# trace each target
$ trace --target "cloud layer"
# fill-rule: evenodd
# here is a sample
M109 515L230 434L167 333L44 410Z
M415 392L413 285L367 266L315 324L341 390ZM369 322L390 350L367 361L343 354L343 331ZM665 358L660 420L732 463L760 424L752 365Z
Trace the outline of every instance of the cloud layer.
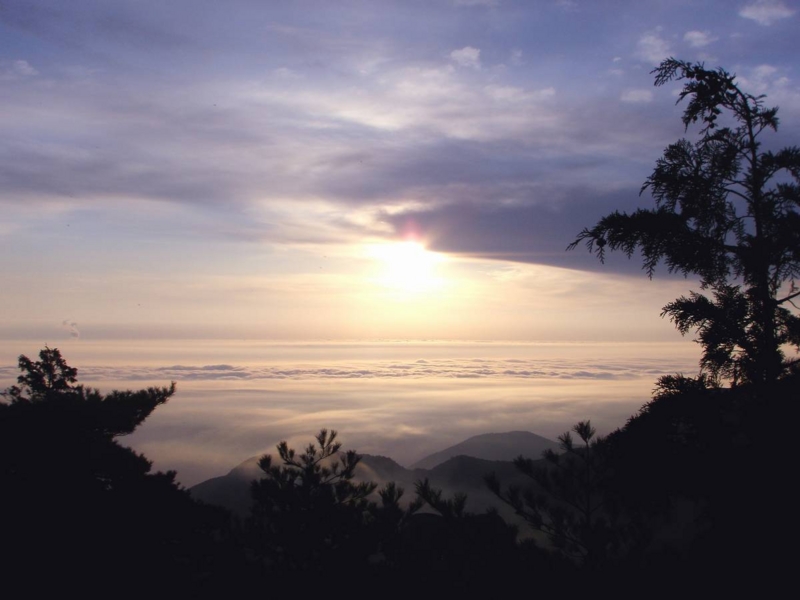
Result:
M406 464L475 434L526 429L553 439L579 420L591 418L602 434L622 425L649 397L657 377L672 372L694 373L697 362L696 348L690 342L659 344L529 344L422 342L275 344L214 341L100 344L80 339L61 348L70 365L79 367L79 382L105 390L134 389L177 381L178 393L132 435L120 440L153 458L158 469L177 469L185 486L224 473L244 459L273 448L283 438L300 447L321 427L338 429L344 442L360 451L391 456ZM0 389L13 384L17 374L10 349L0 347L6 357L0 369ZM226 361L212 364L211 356Z
M666 362L662 359L604 361L606 360L584 361L555 360L493 359L474 358L465 360L453 359L419 359L411 361L372 361L331 366L318 365L242 366L223 364L195 366L177 365L166 367L85 367L81 369L82 378L88 381L175 381L179 383L195 381L227 381L297 380L302 381L353 379L422 379L431 378L460 379L497 379L512 378L542 380L617 380L634 379L687 368L687 361ZM0 366L0 380L12 380L16 375L16 368Z

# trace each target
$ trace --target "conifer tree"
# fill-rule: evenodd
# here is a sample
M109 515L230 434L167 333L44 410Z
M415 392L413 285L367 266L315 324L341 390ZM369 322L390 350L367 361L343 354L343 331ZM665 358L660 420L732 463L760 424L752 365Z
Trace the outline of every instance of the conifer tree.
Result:
M3 545L10 559L3 561L9 575L29 583L45 574L64 588L79 585L90 591L109 582L135 579L140 584L178 575L180 569L186 586L195 574L192 566L206 561L212 545L206 517L217 517L194 503L175 481L175 471L151 473L152 463L145 456L120 444L116 439L131 433L159 406L165 403L175 392L175 386L103 393L77 383L78 370L68 365L57 348L43 348L35 361L22 354L18 362L21 371L16 384L1 394L6 400L0 402L0 513L3 520Z
M589 567L600 566L624 544L625 530L614 502L606 487L610 469L603 447L603 439L595 437L596 431L589 421L580 421L569 431L559 436L561 454L549 449L543 453L543 462L520 456L514 460L515 467L533 481L530 487L511 486L504 490L494 473L486 477L488 488L535 529L546 534L554 549L563 555ZM580 438L581 444L574 443L573 432Z
M742 90L730 72L669 58L654 70L656 87L675 80L685 82L677 102L689 99L682 117L685 129L699 124L698 141L683 139L668 146L640 191L651 191L656 208L637 210L631 214L615 212L602 218L594 227L583 230L569 248L582 242L603 261L607 250L624 252L629 258L638 250L650 278L661 261L672 272L699 276L701 290L667 304L661 313L670 317L682 334L696 329L703 351L700 368L713 382L772 384L798 360L787 360L783 350L786 345L800 348L800 319L790 308L800 293L795 282L800 274L800 148L793 146L774 151L763 149L761 135L778 129L777 107L766 107L763 96L755 96Z
M263 455L258 463L265 476L251 484L253 506L248 528L254 549L275 569L316 572L337 570L355 562L365 565L370 557L387 549L401 526L421 505L414 501L406 510L399 505L405 490L391 482L378 491L380 504L371 499L371 494L377 490L377 483L356 481L356 468L362 458L352 449L340 454L341 446L335 430L322 429L300 455L283 440L277 447L280 464L274 464L271 455Z

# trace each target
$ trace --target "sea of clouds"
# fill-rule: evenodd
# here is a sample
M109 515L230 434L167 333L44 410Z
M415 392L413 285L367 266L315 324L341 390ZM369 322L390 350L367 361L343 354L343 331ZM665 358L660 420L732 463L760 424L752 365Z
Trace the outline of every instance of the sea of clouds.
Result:
M364 453L388 455L404 465L480 433L525 430L553 439L578 421L589 418L603 435L624 424L650 397L657 378L664 374L697 370L693 344L505 344L492 343L260 344L197 342L166 345L81 345L77 340L61 348L69 363L79 368L79 381L102 390L139 388L176 382L178 391L164 406L159 407L135 433L120 440L153 460L156 469L177 471L179 480L187 486L224 473L251 456L271 451L281 439L303 448L321 427L337 429L345 446ZM0 369L0 386L12 385L18 371L5 352Z

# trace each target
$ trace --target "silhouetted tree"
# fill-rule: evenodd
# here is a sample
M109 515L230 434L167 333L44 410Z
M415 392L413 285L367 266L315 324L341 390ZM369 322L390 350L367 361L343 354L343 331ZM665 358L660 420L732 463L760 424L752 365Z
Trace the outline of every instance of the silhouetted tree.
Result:
M510 506L535 529L546 534L554 548L564 555L590 567L601 565L629 542L627 524L623 523L607 484L611 470L601 438L595 438L596 431L589 421L581 421L572 428L583 444L576 447L571 432L566 432L558 437L562 453L558 454L551 450L543 452L544 462L520 456L513 461L519 471L531 479L534 485L529 487L513 486L503 490L499 481L493 473L486 477L486 484L499 498Z
M144 456L117 443L116 438L133 432L155 409L174 395L176 385L135 391L114 391L106 395L77 383L77 369L68 366L58 349L43 348L37 361L20 355L18 384L3 392L6 402L0 402L0 514L3 520L3 548L10 556L3 564L8 574L31 583L55 583L72 588L79 581L86 591L116 579L143 584L172 575L190 587L194 569L208 560L211 525L207 518L218 518L197 505L174 481L175 473L150 473L152 463Z
M113 391L105 396L97 390L77 385L77 369L68 366L58 350L45 347L40 353L38 362L23 355L19 357L19 368L23 373L18 378L18 384L2 393L10 403L0 403L0 425L2 429L0 461L1 476L17 483L16 487L36 486L43 482L45 472L50 477L64 477L75 485L83 484L98 491L112 491L130 477L138 478L150 471L151 463L141 455L118 444L114 438L129 434L150 415L155 408L169 399L175 393L175 384L162 388L150 388L138 391ZM61 467L53 473L52 462L57 456ZM175 473L158 475L172 480Z
M424 581L435 581L456 592L475 592L475 586L489 585L495 590L500 582L508 584L530 575L531 561L540 567L541 555L521 550L517 542L518 527L506 523L493 508L479 515L466 510L468 498L464 492L457 492L450 498L445 497L442 490L432 486L429 478L416 481L416 495L419 502L428 508L416 514L407 524L404 539L405 545L401 567L416 572ZM537 575L539 583L544 587L546 574L540 571Z
M368 497L378 488L373 482L356 482L355 469L362 458L352 449L338 456L341 447L335 431L322 429L301 455L283 441L276 447L282 464L273 464L271 455L263 455L258 463L265 476L252 484L253 507L249 526L255 550L266 559L272 568L283 570L317 571L334 570L354 562L365 564L370 557L377 559L407 517L419 508L419 503L414 503L406 510L399 504L405 491L391 482L378 491L380 505Z
M704 349L700 367L716 383L725 378L735 385L741 382L772 383L796 360L786 361L781 349L786 343L800 349L800 318L786 308L800 293L795 284L800 265L800 149L791 146L775 152L762 149L760 137L766 129L778 130L777 108L766 108L762 97L741 91L732 75L723 69L709 70L703 66L669 58L654 70L656 87L674 80L686 81L677 102L690 98L682 117L685 128L700 122L699 141L682 139L668 147L641 189L651 191L657 206L653 209L640 209L631 214L615 212L601 219L593 228L583 230L569 248L583 241L603 261L606 250L620 250L630 257L638 249L643 256L643 266L651 278L658 263L664 261L671 272L699 275L702 290L711 289L712 297L696 292L665 305L662 315L669 315L683 335L694 328Z
M746 577L755 577L760 582L790 576L792 558L775 538L795 528L794 480L786 475L794 471L794 437L780 434L780 424L794 423L799 419L800 375L788 373L771 386L767 395L759 384L745 383L729 388L709 386L702 378L663 377L652 399L620 429L606 437L606 451L614 470L609 483L625 512L633 511L649 522L655 532L648 553L638 564L628 564L648 579L671 570L717 585L735 571L739 584Z
M430 483L429 479L425 478L416 482L416 493L418 498L446 519L452 519L463 518L465 515L466 504L468 497L466 493L460 492L455 493L453 497L449 499L444 497L441 489L433 488Z

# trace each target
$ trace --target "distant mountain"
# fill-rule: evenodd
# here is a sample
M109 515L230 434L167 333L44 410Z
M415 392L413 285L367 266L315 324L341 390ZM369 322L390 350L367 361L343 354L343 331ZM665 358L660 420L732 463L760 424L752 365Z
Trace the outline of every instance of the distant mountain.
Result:
M431 481L436 483L437 487L449 488L470 493L474 491L488 491L484 479L485 475L493 471L503 484L525 484L528 480L508 461L491 461L464 455L460 455L451 458L426 472ZM426 471L420 469L414 469L414 473Z
M402 502L410 502L415 496L415 483L427 478L433 487L442 490L445 497L461 492L466 493L468 498L466 507L468 511L479 513L495 507L508 522L521 523L510 508L501 502L489 491L484 482L484 475L494 471L504 487L511 485L528 486L532 482L517 471L511 461L521 454L538 460L545 449L558 450L557 443L530 432L514 431L515 432L485 434L472 437L456 445L426 457L407 469L388 457L364 454L356 470L356 480L374 482L380 487L392 481L405 490ZM189 489L192 496L206 503L223 506L242 516L249 515L251 503L250 486L252 481L264 475L258 466L258 457L252 457L238 465L226 475L210 479Z
M261 478L263 473L258 466L259 457L251 457L234 468L226 475L213 478L200 483L190 488L189 492L193 497L206 503L225 507L240 515L248 515L251 506L250 485L252 481Z
M527 431L514 431L503 433L491 433L474 436L460 443L428 456L414 463L410 468L431 469L453 457L461 455L492 461L511 461L520 454L524 456L535 460L541 458L542 452L548 449L559 451L558 443Z
M409 503L415 496L415 483L427 477L434 488L442 489L445 497L450 497L459 491L468 494L467 510L478 513L492 507L497 508L506 519L512 522L516 520L511 510L500 502L487 488L483 478L490 472L494 472L505 487L510 484L526 486L531 482L518 472L510 461L493 461L461 455L450 459L432 469L406 469L390 458L364 454L356 470L356 480L374 482L380 487L389 482L394 482L405 490L404 501ZM196 485L189 490L193 497L207 503L223 506L244 517L249 513L251 501L249 484L263 474L257 466L258 458L254 457L243 462L224 476L213 478Z

